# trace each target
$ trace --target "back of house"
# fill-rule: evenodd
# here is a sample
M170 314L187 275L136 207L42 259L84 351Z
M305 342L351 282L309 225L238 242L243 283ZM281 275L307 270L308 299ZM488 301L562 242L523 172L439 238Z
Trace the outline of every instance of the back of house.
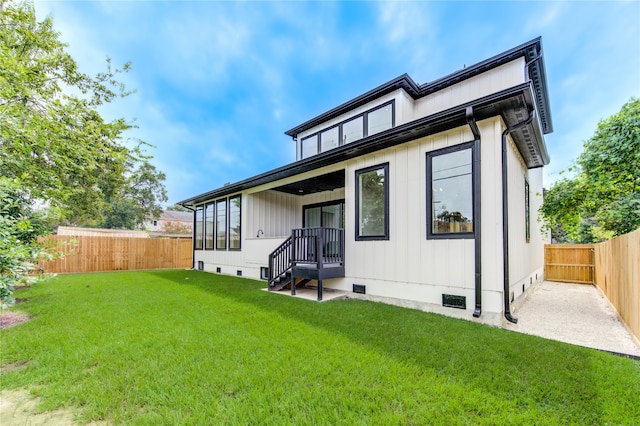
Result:
M514 322L509 305L536 281L543 279L543 236L538 227L537 214L542 192L542 167L549 163L544 137L552 128L541 40L538 38L430 83L418 85L406 73L286 132L295 142L296 162L179 202L194 210L194 267L205 271L264 279L271 290L304 284L350 292L361 297L415 307L494 324L506 319Z

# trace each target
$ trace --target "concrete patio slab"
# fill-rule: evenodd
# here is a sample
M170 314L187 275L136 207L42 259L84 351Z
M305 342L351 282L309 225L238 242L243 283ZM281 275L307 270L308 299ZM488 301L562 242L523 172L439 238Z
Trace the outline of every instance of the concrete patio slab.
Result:
M622 320L611 304L597 287L592 285L573 284L545 281L531 287L522 300L515 304L513 314L518 320L517 325L505 321L503 328L514 331L538 336L582 346L640 357L640 344Z

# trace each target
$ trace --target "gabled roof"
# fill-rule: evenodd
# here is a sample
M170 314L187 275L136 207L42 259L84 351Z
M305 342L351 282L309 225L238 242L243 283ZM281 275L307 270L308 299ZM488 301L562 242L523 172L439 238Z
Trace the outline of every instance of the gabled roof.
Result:
M159 220L174 221L187 222L191 223L193 220L193 215L191 212L187 212L171 210L166 210L161 213Z
M543 131L546 134L553 131L543 59L541 38L539 37L486 60L453 73L432 82L421 85L417 85L411 77L406 73L314 118L285 132L285 134L294 137L300 133L352 110L400 88L404 89L414 100L423 97L507 63L523 56L529 65L529 76L532 81L536 104Z
M136 230L105 229L103 228L87 228L75 227L59 226L56 233L60 236L88 236L109 237L142 238L147 238L149 237L146 231Z

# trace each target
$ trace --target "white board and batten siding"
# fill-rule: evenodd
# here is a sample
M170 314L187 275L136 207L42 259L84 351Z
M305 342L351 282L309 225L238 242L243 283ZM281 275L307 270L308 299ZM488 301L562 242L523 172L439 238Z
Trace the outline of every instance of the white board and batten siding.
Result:
M291 229L302 227L303 206L345 199L345 277L325 281L326 287L352 292L353 284L365 284L367 295L430 305L436 310L447 310L448 315L470 318L475 304L475 254L474 239L427 239L427 204L426 153L474 140L468 125L454 129L368 154L246 190L242 194L242 251L196 251L196 260L203 260L207 271L222 266L222 273L234 274L236 268L243 271L243 277L260 278L260 267L267 266L269 253L291 234ZM500 317L503 309L501 140L505 126L500 116L477 122L481 135L481 162L482 306L484 321L491 322ZM522 292L522 286L542 278L544 237L539 229L537 212L542 200L542 169L527 170L514 145L510 141L508 148L510 279L511 291L516 299ZM298 134L298 147L303 138L391 100L395 101L395 126L400 125L497 92L525 82L524 60L520 58L414 101L404 90L399 89L369 103ZM355 172L364 168L389 163L389 240L355 241ZM280 186L339 170L345 171L345 188L302 196L287 194L273 190ZM443 293L466 297L466 311L441 307ZM530 241L525 239L524 180L530 183Z

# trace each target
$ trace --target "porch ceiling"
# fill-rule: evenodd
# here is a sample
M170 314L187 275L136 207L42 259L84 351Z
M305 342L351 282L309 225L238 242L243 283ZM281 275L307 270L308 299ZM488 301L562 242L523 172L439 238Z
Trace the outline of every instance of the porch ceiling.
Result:
M318 192L331 191L345 186L345 174L343 169L338 171L314 177L274 188L272 189L274 190L296 195L305 195Z

